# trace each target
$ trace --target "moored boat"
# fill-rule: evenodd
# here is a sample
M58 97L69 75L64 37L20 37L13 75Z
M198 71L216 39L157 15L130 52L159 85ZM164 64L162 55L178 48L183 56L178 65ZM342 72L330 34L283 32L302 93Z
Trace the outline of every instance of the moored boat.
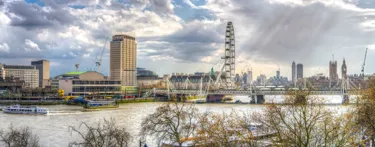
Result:
M40 108L37 106L28 106L12 105L14 106L10 106L3 108L3 112L5 113L18 114L48 114L48 109L44 108Z
M93 101L89 100L84 106L84 108L89 109L105 108L118 108L119 106L119 104L115 101Z

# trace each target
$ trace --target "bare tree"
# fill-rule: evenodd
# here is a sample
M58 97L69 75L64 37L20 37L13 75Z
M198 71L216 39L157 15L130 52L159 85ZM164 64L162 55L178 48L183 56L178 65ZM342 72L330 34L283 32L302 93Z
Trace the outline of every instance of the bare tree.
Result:
M196 140L197 140L197 144L201 146L205 146L209 147L213 146L228 147L236 147L240 146L245 147L250 147L257 146L257 142L249 126L250 124L247 118L242 115L242 116L237 112L233 110L231 113L217 113L207 112L200 115L198 123L199 129Z
M89 126L89 125L83 122L78 128L73 127L69 127L71 132L77 133L83 140L82 142L72 142L68 145L70 146L74 146L93 147L127 147L132 138L130 134L127 132L125 128L122 128L116 125L116 121L112 118L109 120L104 119L103 123L99 122L96 127ZM82 128L86 129L83 131L79 130Z
M30 129L29 127L24 127L17 129L16 129L11 125L10 125L7 131L3 130L0 131L0 145L6 147L39 147L39 140L38 136L34 135Z
M195 117L197 114L197 110L193 104L179 103L166 103L156 109L156 112L147 116L141 124L142 128L140 132L140 136L144 138L148 136L152 136L156 138L159 142L159 144L164 141L174 144L177 143L179 147L181 147L183 143L195 134L197 125L196 124Z
M308 101L309 93L300 91L287 94L286 105L280 105L272 104L266 107L262 112L253 114L253 121L265 125L267 129L266 132L275 136L271 138L274 146L303 147L332 146L346 146L351 144L351 140L354 135L352 127L352 119L347 119L349 118L335 116L332 112L318 103L323 101L317 97L312 97L310 96Z

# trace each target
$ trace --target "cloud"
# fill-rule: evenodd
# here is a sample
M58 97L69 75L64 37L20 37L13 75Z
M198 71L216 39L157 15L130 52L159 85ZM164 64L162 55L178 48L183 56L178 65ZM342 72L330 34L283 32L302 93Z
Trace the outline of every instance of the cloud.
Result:
M34 42L28 39L25 39L25 50L28 51L41 51L38 45Z
M6 54L0 54L0 59L12 62L11 58L34 59L43 58L73 66L76 63L80 63L83 69L90 68L96 55L103 47L106 38L119 33L125 33L135 35L138 43L138 64L152 69L156 65L166 64L165 68L155 68L157 73L183 72L193 72L196 67L207 69L217 62L224 53L224 37L226 24L229 20L234 23L236 42L237 67L239 73L245 64L251 64L254 70L260 70L264 73L273 74L277 68L276 64L280 64L283 74L288 75L290 65L293 60L305 64L305 68L327 68L327 63L333 53L338 58L346 58L350 73L356 71L361 64L358 59L362 61L365 47L372 46L375 28L375 10L362 1L348 3L339 1L334 3L323 0L308 1L300 0L208 0L203 3L189 0L179 1L162 0L42 0L43 5L32 4L21 1L7 1L0 9L0 38L1 45L7 44L9 50ZM108 64L109 58L108 54L109 48L108 43L103 58L103 63ZM55 75L72 69L60 68L50 74ZM182 8L187 13L176 14ZM375 59L369 58L369 68ZM108 69L103 68L104 74L108 74ZM184 7L177 9L177 4ZM276 67L267 69L262 67ZM180 68L184 65L189 68ZM25 52L26 48L30 52Z
M183 0L184 2L185 3L191 7L191 8L198 9L198 7L189 0Z
M74 53L73 52L69 52L69 55L73 57L74 57L78 56Z
M58 8L53 9L50 7L41 7L36 4L27 4L26 2L22 1L13 1L15 2L10 2L8 6L7 5L7 10L5 14L11 19L10 23L12 26L16 26L25 28L30 29L41 27L56 27L60 25L64 25L72 23L75 19L72 15L70 15L66 9L62 9Z
M375 50L375 44L370 44L372 45L369 45L366 47L370 50Z
M290 1L286 0L282 1L272 0L258 1L250 0L208 0L206 5L203 7L214 13L217 18L222 20L234 22L235 33L236 37L236 56L245 55L245 59L249 61L254 65L264 63L274 65L280 64L288 68L293 60L304 63L306 68L315 67L329 68L327 66L332 54L341 58L345 57L350 65L349 70L350 73L356 72L354 66L359 66L358 58L361 59L363 55L356 52L364 52L365 47L373 42L371 39L374 33L375 26L371 22L375 16L374 9L363 9L359 8L354 5L338 1L334 3L322 1ZM285 68L285 76L289 76L290 70ZM257 69L263 68L258 66ZM371 17L372 20L367 19Z
M163 13L172 14L173 12L174 7L172 3L171 4L171 0L150 0L150 4L151 10L152 8L155 12L159 13Z
M0 43L0 52L9 52L10 51L9 47L7 43Z
M50 66L52 66L56 67L61 66L61 63L59 62L50 61Z

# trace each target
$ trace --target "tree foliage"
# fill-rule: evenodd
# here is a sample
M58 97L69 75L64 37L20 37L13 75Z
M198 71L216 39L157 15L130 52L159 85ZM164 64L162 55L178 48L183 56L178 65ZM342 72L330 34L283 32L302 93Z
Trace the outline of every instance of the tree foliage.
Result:
M196 109L193 104L181 103L166 103L156 109L154 113L147 116L143 121L141 125L142 127L140 132L140 136L144 138L148 136L153 136L159 141L159 145L163 141L167 141L170 143L177 143L181 147L184 142L194 135L197 125L196 126L195 116L198 114Z
M322 101L317 97L309 97L309 92L297 92L288 94L286 100L286 105L269 104L262 112L253 114L253 121L265 125L267 129L264 131L276 135L271 140L274 146L303 147L332 146L346 146L350 144L350 140L353 136L352 124L352 120L344 117L337 117L327 108L317 103Z
M39 140L38 136L34 135L30 129L29 127L22 127L18 129L14 128L14 126L10 125L8 129L9 130L1 130L0 133L0 146L9 147L39 147Z
M76 133L80 136L83 141L81 142L72 142L68 145L71 146L93 147L125 147L129 146L129 144L132 138L130 134L126 131L126 129L121 127L117 125L115 120L112 118L108 120L104 118L103 122L99 122L96 127L89 126L89 125L83 122L81 124L78 129L72 126L71 125L70 130L72 133ZM82 128L86 130L81 131Z
M213 146L224 147L239 147L237 146L250 147L256 146L258 145L249 126L249 120L243 114L242 116L237 112L233 110L229 113L223 113L225 112L219 113L207 112L200 115L198 123L198 127L197 142L200 146L205 146L209 147Z
M363 136L369 136L369 137L373 143L375 140L375 79L370 79L367 84L367 88L363 90L362 89L362 94L360 98L358 98L357 104L354 116L357 116L356 121L356 123L360 129L361 127L363 131Z

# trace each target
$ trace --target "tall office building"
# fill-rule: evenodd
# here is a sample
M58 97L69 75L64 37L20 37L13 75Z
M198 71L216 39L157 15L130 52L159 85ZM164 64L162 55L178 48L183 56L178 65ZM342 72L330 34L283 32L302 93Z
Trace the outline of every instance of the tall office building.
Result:
M303 64L297 64L297 79L303 78Z
M248 82L248 75L245 71L242 76L243 85L244 83L246 85Z
M34 65L39 71L39 87L45 88L44 87L47 85L49 85L48 80L49 82L50 76L50 62L47 60L41 60L37 61L33 61L32 60L31 65Z
M343 62L341 70L342 68L342 79L346 79L347 77L347 68L346 63L344 58Z
M251 70L249 71L248 72L248 76L247 74L248 79L249 80L247 80L249 84L251 84L253 80L252 70Z
M338 80L337 65L337 61L330 61L329 64L329 76L330 80L336 81L337 80Z
M25 82L25 84L24 86L28 88L35 88L39 87L39 70L37 70L35 66L31 65L10 65L0 64L1 67L0 68L4 70L5 72L5 76L3 77L12 77L19 78Z
M262 74L261 75L257 77L257 81L256 81L258 85L262 86L266 86L267 82L267 78L266 75Z
M280 78L280 70L277 70L276 73L276 77L279 78Z
M294 61L293 60L292 67L292 79L293 85L295 83L296 79L296 65Z
M114 35L110 44L110 76L111 80L117 80L121 81L122 86L135 86L137 85L136 74L136 68L137 44L135 39L136 38L128 35Z

